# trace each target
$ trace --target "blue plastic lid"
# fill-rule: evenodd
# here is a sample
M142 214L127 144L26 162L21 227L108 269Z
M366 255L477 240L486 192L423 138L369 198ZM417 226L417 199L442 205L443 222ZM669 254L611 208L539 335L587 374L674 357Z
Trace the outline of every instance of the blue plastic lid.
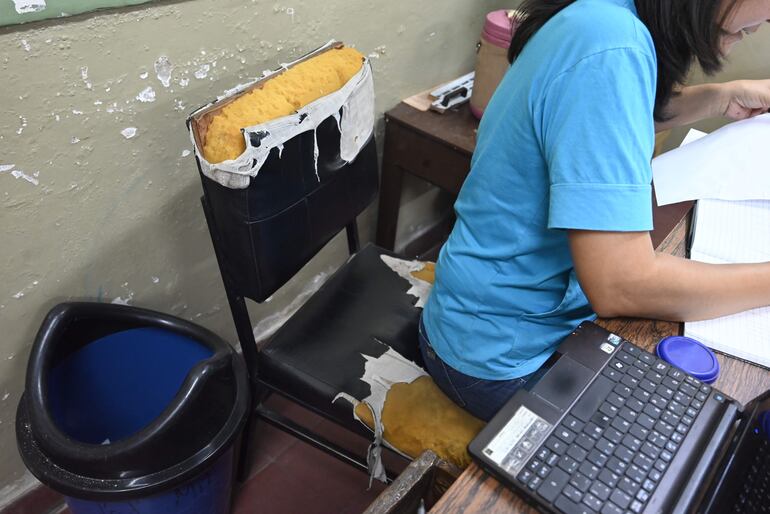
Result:
M703 382L712 383L717 379L720 369L716 355L711 350L701 343L691 338L680 336L671 336L663 339L657 345L656 352L659 357L669 363L680 368Z

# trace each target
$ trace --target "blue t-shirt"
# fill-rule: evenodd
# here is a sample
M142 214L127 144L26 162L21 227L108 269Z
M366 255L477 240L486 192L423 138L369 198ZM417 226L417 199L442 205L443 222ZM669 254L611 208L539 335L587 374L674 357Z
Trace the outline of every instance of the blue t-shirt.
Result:
M654 105L657 75L655 49L648 30L638 18L632 0L577 0L549 20L529 41L498 87L483 116L470 172L455 204L457 222L437 262L435 285L422 315L428 337L440 358L462 373L484 379L501 380L523 376L538 369L579 322L596 317L576 278L565 229L612 231L647 231L652 229L651 160L654 144Z

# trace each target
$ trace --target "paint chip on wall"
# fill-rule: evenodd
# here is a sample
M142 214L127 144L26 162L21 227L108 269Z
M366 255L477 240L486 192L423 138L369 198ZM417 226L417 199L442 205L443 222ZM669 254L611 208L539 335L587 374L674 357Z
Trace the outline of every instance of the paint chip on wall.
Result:
M137 133L137 128L135 127L127 127L121 131L121 133L126 139L130 139L134 137Z
M173 67L169 60L168 56L162 55L155 61L154 66L155 71L158 79L166 89L170 86L171 74Z
M156 98L155 90L150 86L148 86L139 93L136 97L136 99L143 103L154 102Z
M13 0L14 5L15 9L18 14L25 14L38 12L43 10L46 8L46 4L45 0Z

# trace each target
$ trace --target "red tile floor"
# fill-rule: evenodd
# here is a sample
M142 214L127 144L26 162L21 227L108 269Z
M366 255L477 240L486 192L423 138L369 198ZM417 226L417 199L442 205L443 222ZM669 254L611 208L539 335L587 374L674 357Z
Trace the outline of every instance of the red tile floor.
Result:
M357 514L363 512L384 488L383 484L376 482L368 490L368 475L344 463L264 422L258 422L254 435L253 462L249 478L242 484L236 485L232 514ZM275 394L265 402L269 408L315 431L333 442L360 455L364 455L369 441ZM405 460L389 452L383 452L386 465L390 471L399 472L407 465ZM60 514L71 514L66 508Z
M235 496L233 514L354 514L363 512L385 487L376 481L368 491L368 475L263 422L258 422L254 436L255 443L253 464L250 478L240 487ZM369 441L338 426L276 395L272 395L266 402L268 407L312 429L334 442L363 456ZM405 460L388 453L384 458L389 469L399 472L406 464Z

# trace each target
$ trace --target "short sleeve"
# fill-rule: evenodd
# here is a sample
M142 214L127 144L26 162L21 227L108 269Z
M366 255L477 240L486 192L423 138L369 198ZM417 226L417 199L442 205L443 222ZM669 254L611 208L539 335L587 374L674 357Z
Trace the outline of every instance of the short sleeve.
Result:
M543 93L540 131L541 143L550 179L548 228L612 231L646 231L652 229L651 178L651 161L654 145L654 124L653 113L656 85L656 65L653 57L639 48L614 48L586 57L554 78Z

